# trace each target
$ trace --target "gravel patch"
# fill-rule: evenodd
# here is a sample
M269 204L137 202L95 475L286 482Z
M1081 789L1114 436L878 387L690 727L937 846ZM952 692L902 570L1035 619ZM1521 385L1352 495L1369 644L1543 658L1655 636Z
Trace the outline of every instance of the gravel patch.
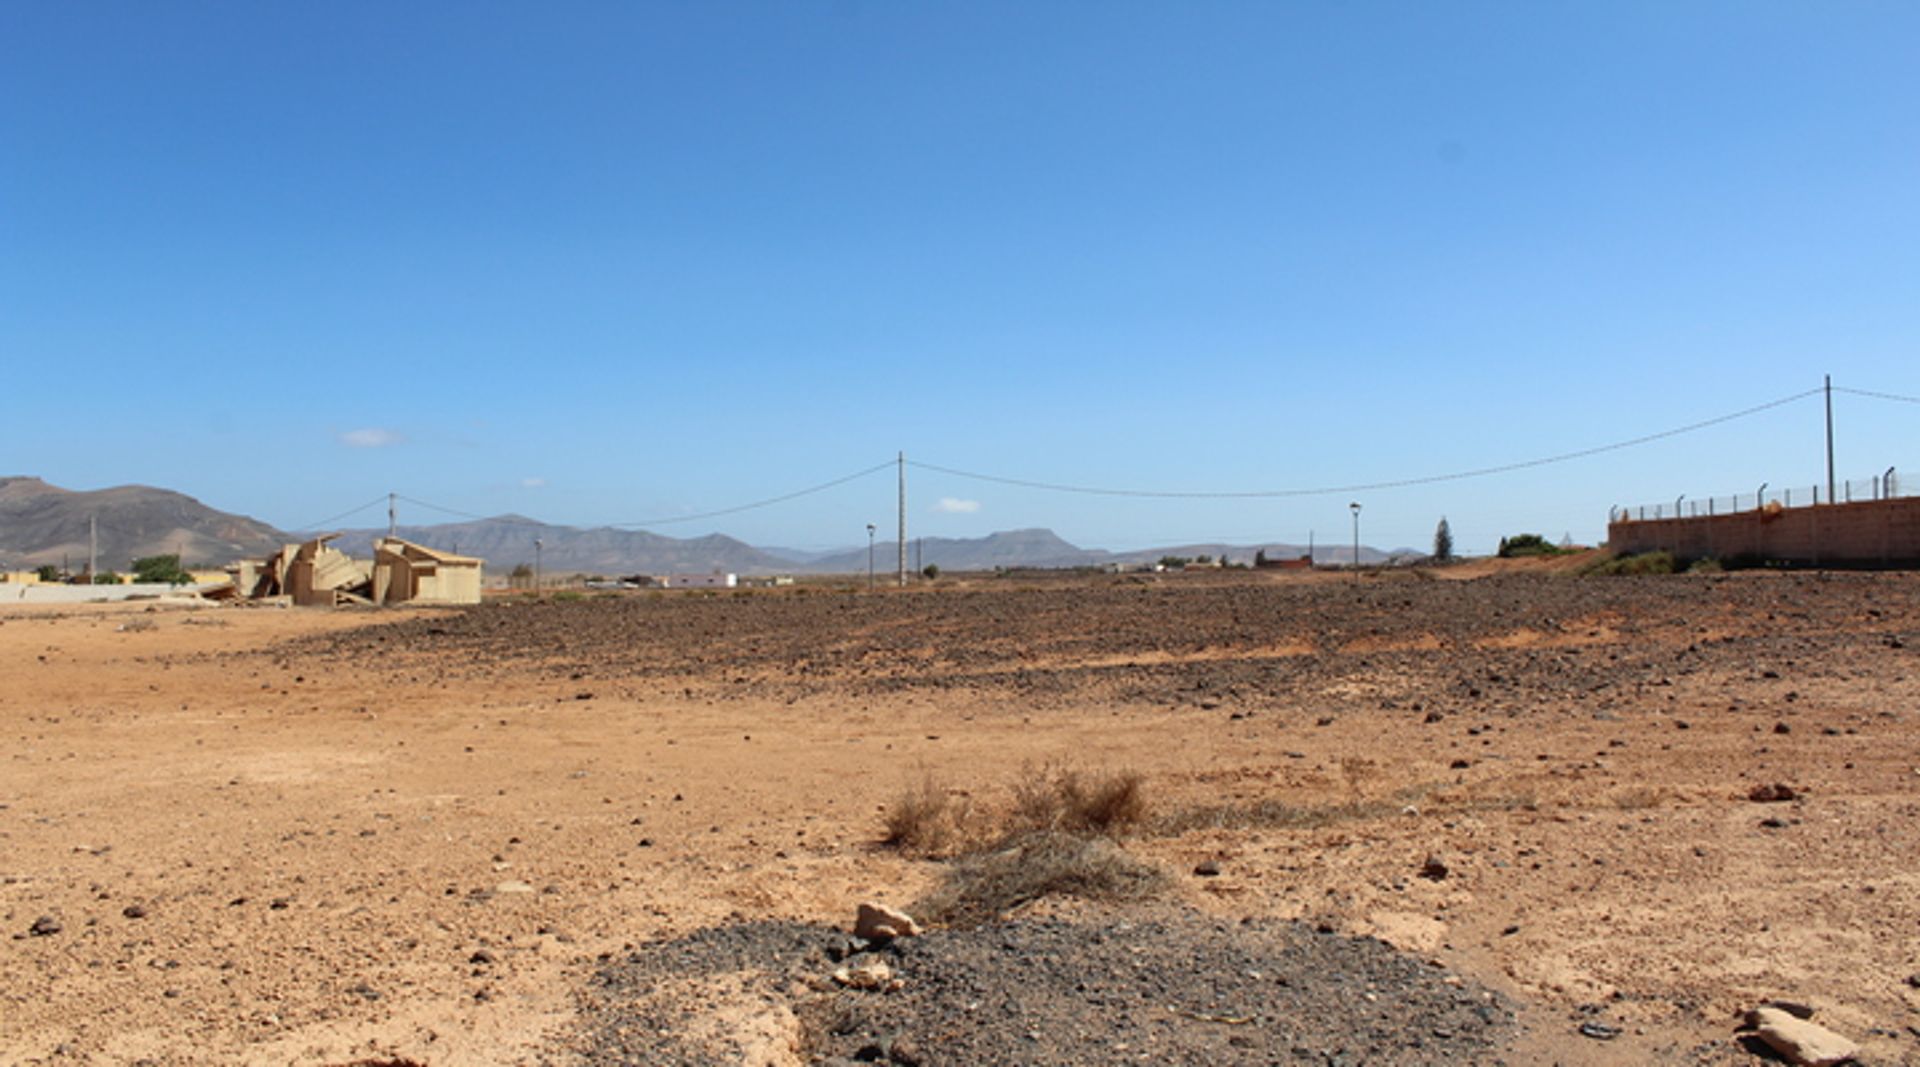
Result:
M739 1038L688 1025L692 1016L722 1014L747 1019L785 1018L800 1063L1003 1064L1426 1064L1489 1063L1513 1027L1512 1007L1490 992L1376 940L1345 937L1289 921L1218 921L1187 911L1162 910L1131 918L1018 920L963 930L941 930L869 951L839 930L765 921L708 929L677 940L653 943L602 967L585 999L578 1051L585 1063L686 1065L741 1062L758 1027L744 1025ZM884 962L898 988L842 989L831 977L836 969L866 970ZM727 989L726 1002L704 998Z

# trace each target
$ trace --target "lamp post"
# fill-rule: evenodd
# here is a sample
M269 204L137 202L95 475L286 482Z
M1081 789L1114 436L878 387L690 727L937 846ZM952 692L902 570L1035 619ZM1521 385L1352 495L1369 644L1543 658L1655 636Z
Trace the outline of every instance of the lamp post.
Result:
M1353 519L1353 565L1357 570L1360 565L1360 553L1359 522L1362 505L1357 502L1351 502L1350 507Z
M866 526L869 537L869 592L875 588L875 544L874 540L876 528L875 524L869 522Z
M535 591L537 597L540 593L542 584L542 551L543 543L541 539L536 538L533 543L536 555L535 570Z

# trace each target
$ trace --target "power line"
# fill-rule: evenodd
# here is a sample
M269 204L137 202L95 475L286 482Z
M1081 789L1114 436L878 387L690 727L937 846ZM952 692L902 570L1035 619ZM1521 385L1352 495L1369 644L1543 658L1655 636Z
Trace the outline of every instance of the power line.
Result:
M604 527L644 527L696 521L733 514L781 503L816 493L895 467L899 460L891 459L875 466L815 485L777 496L739 505L698 513L631 521L600 524ZM538 526L548 525L537 520L483 516L422 501L402 495L398 498L418 506L475 521L498 521Z
M872 467L823 483L782 495L742 505L690 515L606 524L613 526L646 526L695 521L737 513L781 503L826 490L879 472L895 466L897 460L887 460Z
M983 474L917 461L906 461L913 466L962 478L1042 490L1093 495L1148 498L1223 499L1276 498L1337 494L1400 488L1487 476L1559 463L1653 442L1743 418L1820 394L1823 389L1816 388L1725 415L1658 432L1585 449L1501 465L1442 474L1360 484L1245 491L1169 491L1079 486Z
M387 498L384 494L373 500L342 513L317 522L293 528L298 531L316 531L326 528L339 521L365 511L386 502Z
M1885 400L1909 403L1920 404L1920 397L1913 397L1873 391L1857 389L1840 386L1835 386L1833 391L1860 396Z

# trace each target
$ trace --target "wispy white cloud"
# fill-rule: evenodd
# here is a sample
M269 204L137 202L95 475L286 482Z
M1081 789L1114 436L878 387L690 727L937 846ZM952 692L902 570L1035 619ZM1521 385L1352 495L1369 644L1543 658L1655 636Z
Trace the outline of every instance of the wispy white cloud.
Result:
M980 501L946 497L942 497L931 509L936 512L946 513L969 514L977 512L982 508Z
M540 477L525 477L520 480L521 487L529 489L538 489L546 487L548 483L547 479Z
M403 443L405 439L400 432L388 428L370 427L350 430L339 433L337 437L340 443L352 448L376 448L393 446Z

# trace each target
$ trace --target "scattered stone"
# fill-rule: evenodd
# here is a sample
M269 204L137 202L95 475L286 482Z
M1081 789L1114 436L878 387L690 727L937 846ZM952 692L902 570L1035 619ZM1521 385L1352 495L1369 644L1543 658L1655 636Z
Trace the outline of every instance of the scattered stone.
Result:
M895 1038L888 1046L888 1059L899 1067L920 1067L924 1060L918 1045L909 1037L903 1036Z
M1419 872L1421 877L1436 881L1445 879L1450 874L1450 868L1438 854L1428 854Z
M1763 820L1759 824L1761 828L1772 829L1782 829L1787 827L1788 823L1784 820L1777 817L1770 817Z
M1905 980L1907 985L1911 988L1920 989L1920 973L1909 974Z
M1597 1040L1610 1041L1620 1036L1621 1032L1620 1028L1612 1025L1596 1021L1586 1021L1581 1024L1577 1031L1583 1036Z
M875 902L862 902L858 907L854 929L855 936L870 941L884 941L899 937L918 936L922 931L916 921L904 912Z
M1774 783L1757 785L1749 791L1748 797L1750 801L1759 803L1782 802L1794 800L1800 794L1788 784Z
M492 891L497 894L529 894L534 892L533 886L525 882L514 880L498 883Z
M1772 732L1778 735L1785 735L1791 733L1791 728L1789 724L1783 721L1776 722Z
M1215 860L1206 860L1196 865L1193 870L1194 875L1202 877L1218 877L1221 873L1220 865Z
M496 962L495 956L489 951L485 949L481 949L474 952L469 959L469 963L476 965L487 965Z
M1802 1067L1833 1067L1858 1058L1860 1047L1850 1040L1821 1025L1799 1018L1779 1007L1759 1007L1748 1013L1747 1024L1754 1028L1757 1037L1789 1062Z
M855 966L841 966L832 973L833 980L838 984L848 988L873 991L888 989L894 981L893 969L883 960L872 959Z
M147 917L147 910L142 906L135 903L124 908L122 912L123 917L130 919L141 919Z
M42 915L34 920L27 930L31 936L40 937L50 936L59 933L63 928L62 924L55 918L49 915Z

